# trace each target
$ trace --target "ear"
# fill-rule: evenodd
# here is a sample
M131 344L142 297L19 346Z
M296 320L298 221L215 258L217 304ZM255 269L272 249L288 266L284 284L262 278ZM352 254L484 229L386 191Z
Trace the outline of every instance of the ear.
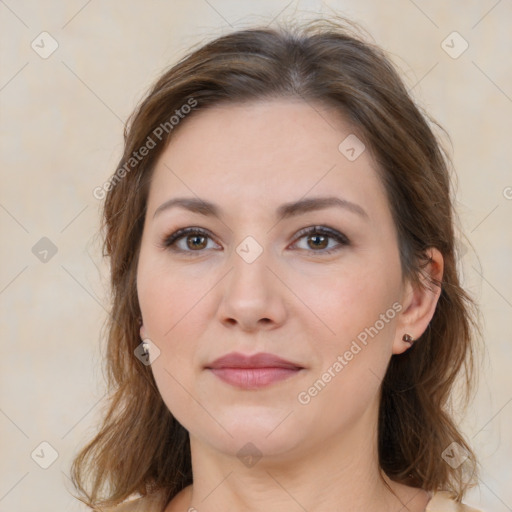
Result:
M147 334L144 325L142 324L140 328L140 336L141 340L147 339Z
M425 286L414 285L408 280L404 287L401 299L402 308L396 324L397 328L392 349L393 354L400 354L410 348L410 344L402 340L403 334L410 334L414 341L423 334L432 318L434 314L441 291L441 287L430 282L424 275L420 274L420 279ZM443 276L444 261L440 252L435 248L430 248L425 252L430 259L423 271L429 276L440 283Z

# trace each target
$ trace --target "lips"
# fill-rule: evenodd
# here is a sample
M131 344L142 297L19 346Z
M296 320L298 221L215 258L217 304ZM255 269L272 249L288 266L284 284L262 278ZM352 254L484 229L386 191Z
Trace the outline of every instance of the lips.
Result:
M230 368L243 368L247 369L262 368L273 368L298 369L302 369L302 366L269 353L260 353L252 355L246 355L239 353L233 352L217 359L205 367L209 369Z
M217 359L205 367L208 370L224 382L241 389L256 389L267 386L294 376L300 373L304 368L297 364L277 356L273 354L263 353L256 354L249 356L235 352L233 352Z
M287 379L300 373L304 368L296 363L286 360L272 354L266 353L260 353L250 356L238 353L232 353L217 359L205 367L209 370L217 377L226 383L242 389L255 389L266 386Z

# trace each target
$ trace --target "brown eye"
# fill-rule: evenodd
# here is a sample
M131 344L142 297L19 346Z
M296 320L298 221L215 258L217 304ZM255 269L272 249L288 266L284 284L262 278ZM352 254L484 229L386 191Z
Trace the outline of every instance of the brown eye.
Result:
M298 234L298 240L307 239L307 247L298 248L311 253L317 253L319 256L329 254L339 250L344 246L350 245L350 242L346 236L335 230L327 227L319 226L314 226L301 230ZM201 228L195 228L192 227L180 229L163 239L161 246L172 251L190 254L204 252L204 249L208 249L208 240L214 241L207 231ZM334 246L329 247L331 241L337 242ZM297 241L294 246L298 245Z
M299 240L306 238L307 240L307 248L303 249L309 252L317 253L320 255L330 254L339 250L344 246L350 245L350 242L346 236L339 232L333 229L321 226L314 226L301 230L298 234ZM328 249L330 240L334 240L337 244Z
M325 249L328 245L328 237L324 235L314 234L310 235L308 235L308 244L311 248L318 249Z
M208 248L208 242L211 238L210 234L206 231L200 228L185 228L179 230L164 238L162 242L161 246L165 248L176 252L191 253L198 253L203 252L204 249Z
M196 249L200 249L205 248L207 244L206 245L205 241L207 237L203 235L187 235L185 238L187 243L187 247L194 250Z

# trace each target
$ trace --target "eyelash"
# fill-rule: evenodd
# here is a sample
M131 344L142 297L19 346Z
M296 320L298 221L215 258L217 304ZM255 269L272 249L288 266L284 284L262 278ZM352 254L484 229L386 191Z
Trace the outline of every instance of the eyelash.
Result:
M337 241L339 245L333 248L315 251L313 250L306 252L318 253L321 255L328 255L339 250L344 246L350 245L349 239L343 234L333 229L323 226L312 226L300 230L297 234L297 242L306 236L317 235L329 237ZM195 227L191 227L178 230L164 238L160 247L171 251L191 254L195 252L199 253L205 250L187 250L179 249L175 247L176 242L190 235L200 235L212 239L209 232L201 228Z

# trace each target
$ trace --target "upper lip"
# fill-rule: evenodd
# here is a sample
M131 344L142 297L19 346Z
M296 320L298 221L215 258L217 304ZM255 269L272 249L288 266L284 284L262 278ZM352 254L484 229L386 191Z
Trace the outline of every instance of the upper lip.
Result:
M252 355L247 355L240 353L232 352L217 359L207 365L206 368L265 368L274 367L283 368L300 369L304 367L297 364L279 357L270 353L259 353Z

